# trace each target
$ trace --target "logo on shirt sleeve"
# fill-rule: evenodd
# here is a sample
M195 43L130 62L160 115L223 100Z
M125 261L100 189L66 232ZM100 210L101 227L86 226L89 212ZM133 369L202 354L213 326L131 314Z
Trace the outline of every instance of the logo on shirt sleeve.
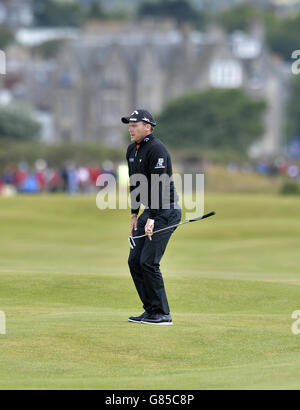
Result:
M164 158L159 158L157 163L155 167L155 169L165 168L164 162Z

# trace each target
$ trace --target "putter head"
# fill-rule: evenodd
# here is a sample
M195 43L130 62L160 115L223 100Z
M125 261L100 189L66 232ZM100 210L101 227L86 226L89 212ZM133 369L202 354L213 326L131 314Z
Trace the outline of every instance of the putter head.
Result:
M137 246L136 245L134 241L133 237L129 236L128 239L128 241L132 250L133 249Z

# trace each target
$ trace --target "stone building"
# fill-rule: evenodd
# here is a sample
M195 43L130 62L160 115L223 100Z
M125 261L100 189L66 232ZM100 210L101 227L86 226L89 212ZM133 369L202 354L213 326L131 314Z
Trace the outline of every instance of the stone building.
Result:
M22 26L28 26L32 25L34 18L30 0L0 0L0 23L14 28Z
M275 62L263 47L262 33L256 28L251 35L239 32L227 37L219 28L213 27L206 33L187 30L179 31L168 24L162 25L148 23L140 26L106 26L95 32L88 32L79 40L68 42L59 56L53 91L56 128L55 138L60 141L93 141L112 146L121 146L127 143L124 137L124 128L120 123L120 117L131 112L135 108L144 108L155 114L159 113L168 101L190 91L201 90L209 87L236 88L242 87L253 96L266 98L268 106L266 118L266 133L258 147L261 154L273 155L279 152L281 141L281 128L283 81L280 63Z

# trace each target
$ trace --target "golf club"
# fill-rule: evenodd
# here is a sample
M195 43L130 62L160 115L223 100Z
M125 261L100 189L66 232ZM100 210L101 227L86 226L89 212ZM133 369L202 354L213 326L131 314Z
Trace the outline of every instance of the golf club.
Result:
M154 231L153 234L154 234L182 225L186 224L186 223L198 221L209 217L215 215L215 211L212 211L200 217L195 218L181 222L177 224L173 225ZM129 237L128 239L131 249L134 249L136 247L135 240L138 239L148 236L145 234L142 235L134 237L130 236Z

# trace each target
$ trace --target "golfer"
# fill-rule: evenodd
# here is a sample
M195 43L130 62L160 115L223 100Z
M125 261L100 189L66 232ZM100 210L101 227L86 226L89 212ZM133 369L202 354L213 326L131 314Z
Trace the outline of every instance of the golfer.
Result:
M131 249L128 261L131 274L137 291L143 305L144 312L139 316L131 316L128 320L132 322L159 325L173 325L162 275L160 271L160 262L170 238L176 228L172 228L160 233L153 235L153 231L179 223L181 219L181 211L177 203L178 197L173 183L171 158L164 144L157 138L152 133L156 123L151 114L145 110L137 109L128 117L122 117L121 121L128 125L132 143L128 147L126 157L129 169L131 200L131 213L130 236L137 236L145 234L148 236L136 240L136 247ZM144 178L136 186L131 182L137 178ZM145 206L144 212L138 217L141 204ZM142 193L135 197L135 192L139 187Z

